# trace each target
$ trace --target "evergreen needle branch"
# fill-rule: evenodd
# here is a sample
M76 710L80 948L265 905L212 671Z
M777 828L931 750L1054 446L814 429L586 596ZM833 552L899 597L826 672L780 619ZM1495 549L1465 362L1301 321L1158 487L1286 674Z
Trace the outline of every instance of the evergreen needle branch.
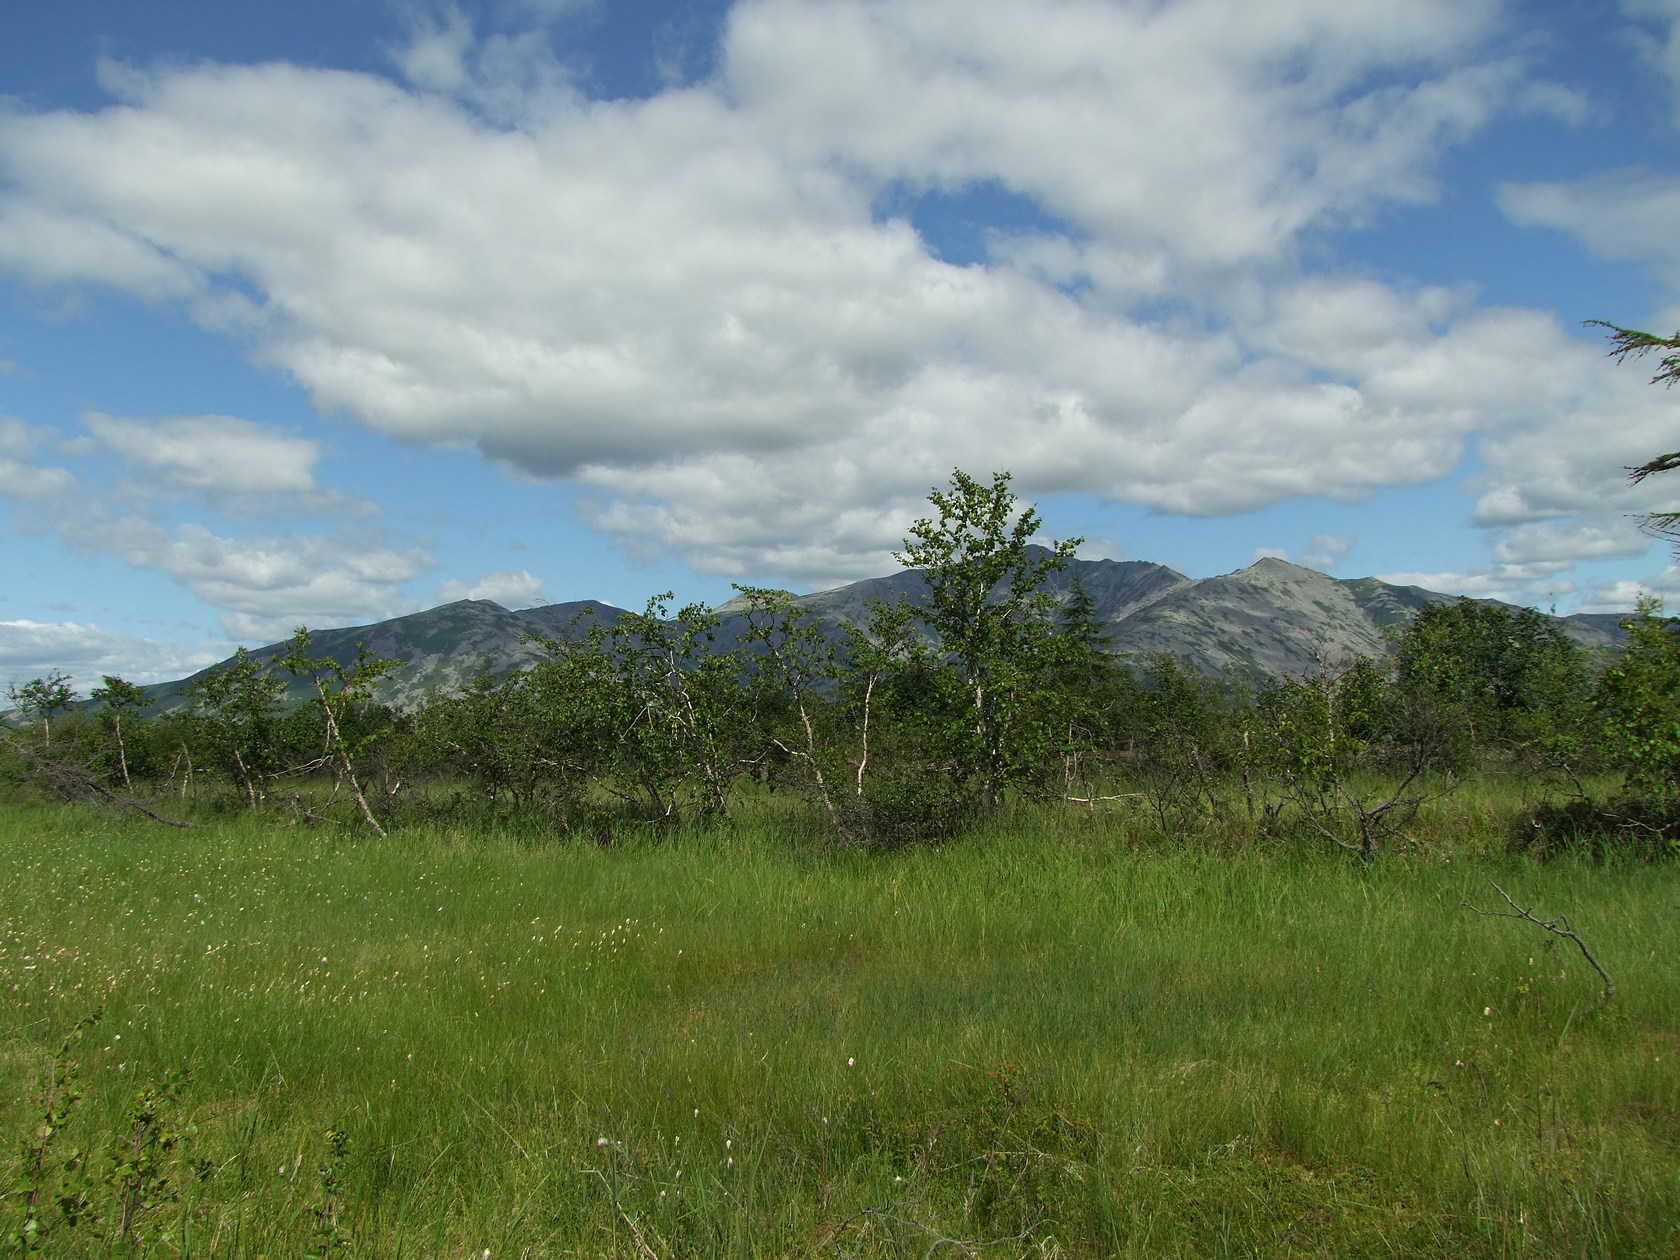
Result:
M1510 907L1509 911L1483 910L1467 902L1460 903L1483 917L1504 917L1533 923L1551 933L1574 942L1586 960L1602 978L1604 986L1601 1000L1586 1013L1593 1014L1605 1008L1613 998L1617 990L1616 982L1594 955L1588 945L1570 925L1567 916L1561 915L1548 919L1538 918L1532 911L1517 904L1501 886L1490 881L1492 885Z

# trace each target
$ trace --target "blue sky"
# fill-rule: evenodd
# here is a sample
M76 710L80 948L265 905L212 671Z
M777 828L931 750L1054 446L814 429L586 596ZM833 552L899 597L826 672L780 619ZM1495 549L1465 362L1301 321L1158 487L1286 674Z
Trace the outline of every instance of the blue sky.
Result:
M1204 577L1278 554L1307 565L1572 611L1626 609L1639 591L1680 597L1680 572L1632 515L1680 499L1680 486L1627 486L1621 469L1679 445L1680 400L1605 358L1593 317L1664 331L1680 326L1680 0L738 0L492 0L488 4L13 1L0 58L0 679L62 668L87 687L103 672L158 681L307 625L355 625L471 595L518 607L547 599L723 601L733 581L816 589L887 571L906 526L952 469L1009 469L1057 536L1085 535L1087 555L1152 560Z

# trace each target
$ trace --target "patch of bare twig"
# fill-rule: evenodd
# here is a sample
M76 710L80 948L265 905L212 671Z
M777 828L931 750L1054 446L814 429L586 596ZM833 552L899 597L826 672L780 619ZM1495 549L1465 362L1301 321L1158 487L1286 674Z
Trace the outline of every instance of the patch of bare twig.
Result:
M117 809L131 809L159 823L178 828L190 828L196 824L163 816L132 795L115 791L104 784L96 773L85 766L47 756L42 749L25 747L22 751L31 776L46 789L68 803L91 801Z
M1493 911L1483 910L1467 902L1460 903L1478 914L1487 917L1503 917L1532 923L1553 934L1573 942L1586 960L1602 978L1604 986L1601 1000L1586 1013L1593 1014L1604 1009L1614 997L1617 989L1615 981L1597 959L1586 943L1572 927L1564 914L1546 920L1534 915L1531 909L1519 906L1501 886L1490 881L1492 885L1510 907L1510 911Z
M800 1258L811 1254L821 1247L833 1245L838 1252L840 1236L859 1223L871 1220L919 1231L932 1239L923 1255L923 1260L931 1260L942 1248L949 1248L972 1258L984 1251L1014 1243L1030 1242L1035 1232L1050 1221L1036 1221L1017 1234L993 1239L966 1239L944 1236L940 1230L907 1213L905 1209L914 1205L914 1200L899 1200L886 1205L866 1207L841 1220L826 1227L820 1237L797 1254Z

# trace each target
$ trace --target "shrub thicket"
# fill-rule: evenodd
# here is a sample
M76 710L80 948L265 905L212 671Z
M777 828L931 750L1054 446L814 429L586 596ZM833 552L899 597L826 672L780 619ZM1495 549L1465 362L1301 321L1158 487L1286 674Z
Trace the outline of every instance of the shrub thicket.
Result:
M1544 854L1582 845L1664 854L1680 830L1680 634L1652 601L1627 622L1627 651L1597 662L1537 612L1466 600L1430 605L1397 636L1388 660L1327 661L1307 677L1208 678L1168 655L1128 661L1111 656L1091 598L1078 587L1056 596L1048 580L1065 566L1072 544L1033 546L1039 518L1016 501L1003 473L986 485L958 472L907 540L904 557L927 570L926 601L871 604L860 624L824 629L783 592L742 588L746 630L725 644L714 612L651 600L643 611L537 643L540 659L398 712L374 701L374 685L396 662L313 659L305 630L273 664L242 651L192 684L185 707L147 719L139 689L108 676L88 712L65 711L63 674L13 687L25 711L8 742L10 783L68 794L106 792L360 820L375 829L404 813L530 819L567 832L610 835L616 826L726 816L749 785L803 797L826 834L847 844L890 845L949 834L1017 799L1087 806L1142 799L1163 831L1225 820L1256 835L1298 838L1368 856L1400 837L1423 802L1474 772L1510 772L1549 790L1515 844ZM287 711L282 669L314 681L314 699ZM1582 786L1609 771L1617 785L1594 796Z

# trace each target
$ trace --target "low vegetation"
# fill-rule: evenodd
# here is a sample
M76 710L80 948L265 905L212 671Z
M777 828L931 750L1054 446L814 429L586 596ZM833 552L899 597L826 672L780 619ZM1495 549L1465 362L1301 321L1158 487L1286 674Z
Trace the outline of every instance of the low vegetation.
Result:
M1673 867L1505 857L1505 829L1524 812L1515 787L1483 787L1419 809L1419 850L1356 862L1157 829L1148 811L1006 810L957 844L870 853L812 844L774 799L745 801L732 822L666 829L606 847L513 833L410 828L385 838L250 816L167 833L142 818L13 806L0 821L0 955L8 1164L7 1229L56 1255L107 1255L123 1239L138 1255L745 1256L1672 1255L1680 1238L1680 923ZM1563 911L1619 984L1614 1002L1575 947L1532 924L1475 915L1463 903L1504 910L1490 879L1544 916Z
M875 604L862 626L816 626L781 591L743 590L750 632L725 646L707 610L663 605L547 643L539 663L396 713L372 698L389 661L320 659L301 629L272 667L243 654L199 681L187 708L149 714L145 692L111 676L83 708L59 672L13 688L21 719L0 744L0 1107L3 1249L66 1256L748 1256L1673 1255L1680 1246L1680 874L1680 634L1655 604L1640 605L1620 656L1592 659L1537 614L1465 601L1427 608L1381 660L1328 661L1308 677L1207 679L1171 659L1114 660L1081 592L1058 606L1042 586L1073 544L1044 548L1002 474L986 485L958 473L905 545L930 576L926 606ZM310 681L312 702L285 710L276 669Z
M768 788L804 802L809 827L830 843L882 847L955 835L1014 803L1147 801L1162 829L1239 816L1274 836L1310 835L1322 848L1370 857L1400 837L1426 797L1489 768L1519 772L1538 788L1532 843L1548 852L1575 845L1664 855L1680 833L1680 632L1652 600L1627 621L1628 648L1613 659L1593 658L1537 612L1465 600L1428 606L1396 639L1388 659L1325 660L1308 676L1204 678L1171 657L1123 661L1110 655L1091 600L1077 586L1059 603L1047 584L1078 542L1036 546L1037 513L1017 503L1001 473L988 486L960 472L931 498L939 516L916 522L902 558L926 572L925 604L874 602L860 624L818 624L784 592L742 588L746 630L720 644L718 616L696 605L671 613L664 601L561 639L539 640L542 660L396 712L373 699L394 661L316 657L303 628L270 663L245 653L194 681L187 705L147 716L145 692L113 676L79 709L61 672L13 687L20 727L0 752L0 772L15 792L147 807L243 809L349 822L373 833L414 821L528 825L606 839L620 829L727 818L744 793ZM281 703L287 677L307 679L313 698L287 710Z

